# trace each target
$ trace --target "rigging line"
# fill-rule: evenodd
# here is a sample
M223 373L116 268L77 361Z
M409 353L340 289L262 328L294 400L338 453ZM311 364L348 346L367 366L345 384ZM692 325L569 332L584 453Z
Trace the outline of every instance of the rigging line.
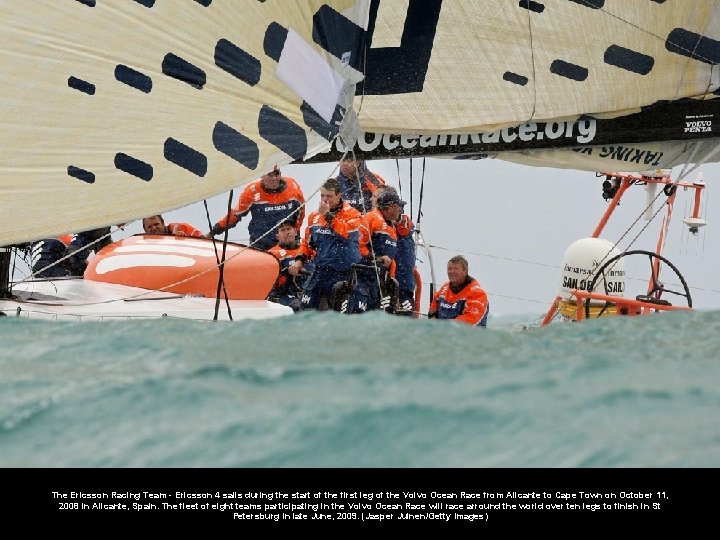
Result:
M401 199L402 197L402 187L401 176L400 172L399 159L396 158L395 161L397 170L398 180L399 192Z
M720 152L720 144L717 144L714 149L703 157L701 161L696 163L682 175L678 180L685 177L694 171L699 167L709 162L713 158ZM693 149L683 169L684 172L695 153L699 143L693 143Z
M409 167L409 178L410 200L410 215L411 221L413 218L413 160L414 159L410 158Z
M554 265L521 259L504 257L482 253L443 247L429 244L426 247L457 253L484 257L512 262L516 262L555 269L556 270L562 267L559 265ZM696 290L720 293L720 290L708 288L688 286L691 289ZM634 281L647 282L647 278L639 278L630 276L626 276L626 279ZM672 283L668 282L668 284L681 285L677 283Z
M379 291L381 291L380 271L377 265L377 263L371 236L369 230L364 224L363 220L361 218L359 227L365 227L368 234L368 242L367 242L372 259L374 262L375 272L374 272ZM363 218L367 211L364 194L362 188L362 183L360 178L361 174L361 166L356 166L355 171L355 175L357 182L357 186L361 204L363 209ZM366 170L365 160L362 160L362 173L363 179L365 178ZM353 148L351 151L353 161L357 164L358 162Z
M221 276L220 281L222 283L222 287L227 308L230 320L232 320L231 308L229 302L229 298L224 282ZM206 198L203 201L207 220L209 229L207 230L212 230L213 226L210 218L209 211ZM214 241L212 242L216 259L216 263L220 266L220 257L217 249L217 245ZM233 190L230 191L229 199L232 200ZM229 207L228 212L228 217L231 209ZM224 241L223 248L226 244ZM219 290L218 293L219 296Z
M552 268L556 269L560 266L520 259L504 257L482 253L452 249L437 245L427 244L427 247L437 249L454 252L486 257L500 260L504 260L514 262L518 262L540 266Z
M229 230L227 227L224 233L222 250L221 261L219 265L219 274L216 294L216 298L214 316L213 320L217 322L219 313L220 297L221 288L224 288L224 273ZM230 190L228 199L227 212L229 216L232 206L233 190ZM228 301L227 305L229 318L232 320L232 315Z
M162 292L169 288L184 284L210 272L214 271L219 265L208 268L193 275L183 279L156 289L144 291L124 298L99 301L95 302L87 302L71 304L77 306L83 306L107 304L118 301L137 298L158 292ZM249 246L240 246L236 253L225 260L226 264L235 258L241 256L244 251L252 248ZM321 188L318 188L311 194L311 198L315 196ZM337 164L331 175L337 172L339 164ZM343 159L348 154L347 150L343 155ZM209 241L215 241L211 239Z
M688 171L688 168L699 148L699 144L697 142L692 145L692 149L676 181L676 183L680 181L686 177L690 172L701 164L695 164L695 166ZM705 157L706 162L717 152L718 148L716 145L716 149Z
M423 156L422 165L421 184L420 188L419 201L417 216L417 226L419 227L421 219L422 213L422 208L424 188L424 181L426 166L426 160Z
M537 103L537 94L536 73L534 49L532 23L532 17L529 9L527 9L528 31L530 46L530 57L532 76L533 86L532 84L533 92L532 111L527 121L528 122L534 119ZM524 0L526 5L524 6L529 8L530 0Z
M611 253L613 249L617 247L620 243L630 232L633 228L642 218L645 212L651 208L655 202L664 192L661 188L654 197L639 214L635 220L625 231L621 236L606 253L596 266L596 270L600 268L601 266ZM657 211L641 230L638 234L630 243L627 247L629 248L637 239L642 232L647 228L657 214ZM629 187L636 184L638 180L632 180ZM665 206L661 205L658 211ZM680 181L678 179L675 184Z

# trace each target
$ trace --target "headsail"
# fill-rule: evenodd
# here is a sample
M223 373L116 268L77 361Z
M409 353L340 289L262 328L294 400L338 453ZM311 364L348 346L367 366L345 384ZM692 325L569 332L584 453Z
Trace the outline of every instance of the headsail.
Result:
M320 0L297 2L213 2L209 0L78 0L19 2L1 1L0 48L2 59L0 98L0 246L117 223L185 205L222 192L257 177L277 163L286 163L327 146L318 126L337 128L350 104L360 74L313 43L313 17L326 3ZM339 0L332 3L338 11L353 10L355 0ZM332 38L333 27L324 31Z
M448 154L479 157L510 155L510 159L527 163L594 169L603 153L624 158L630 171L668 165L667 154L684 160L697 153L681 141L718 138L716 95L720 82L716 65L720 59L720 10L716 1L518 0L514 2L418 0L312 0L297 2L182 0L78 0L22 2L4 0L0 34L2 60L0 108L4 125L0 133L0 245L121 222L184 205L250 181L277 162L337 159L338 155L325 151L340 132L342 150L360 137L359 153L371 141L391 141L390 155L430 155L446 141L465 139L466 147L447 144ZM678 140L669 151L658 142ZM719 157L706 147L704 155Z

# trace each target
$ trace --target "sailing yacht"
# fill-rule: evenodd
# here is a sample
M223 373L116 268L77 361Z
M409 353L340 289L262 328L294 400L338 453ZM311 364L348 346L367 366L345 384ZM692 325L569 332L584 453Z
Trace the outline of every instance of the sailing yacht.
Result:
M611 0L521 0L516 2L417 0L312 0L300 2L213 1L123 2L86 0L29 3L3 0L0 41L3 70L0 74L0 244L8 255L19 244L129 221L179 208L241 186L278 164L335 161L350 152L360 159L424 156L503 159L524 164L595 171L639 171L685 165L679 182L700 163L720 160L719 125L720 6L713 0L634 2ZM254 289L253 298L232 298L234 285L218 279L224 264L211 241L185 239L174 244L148 237L123 242L100 256L93 271L81 280L2 282L0 311L7 315L42 309L51 316L85 317L81 305L95 316L183 316L219 319L218 302L234 315L273 316L285 311L267 302L264 287ZM226 280L251 281L260 272L250 264L250 250L225 245L241 268L223 271ZM177 283L200 283L179 269L207 275L216 288L178 289Z

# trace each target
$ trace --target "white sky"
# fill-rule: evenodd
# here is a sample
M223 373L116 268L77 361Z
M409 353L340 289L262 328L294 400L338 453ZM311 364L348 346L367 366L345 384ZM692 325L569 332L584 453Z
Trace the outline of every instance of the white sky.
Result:
M522 166L498 160L463 160L427 159L420 227L427 244L435 246L431 251L437 287L447 279L445 269L448 258L462 253L469 261L471 275L477 278L489 294L492 315L544 315L558 292L561 274L561 264L565 251L575 240L590 236L608 205L601 195L602 179L590 172ZM678 193L663 255L679 269L690 287L694 307L701 309L720 309L720 286L715 282L718 266L715 229L720 226L720 195L713 194L713 185L720 174L720 163L700 166L708 187L704 193L703 215L709 224L696 236L690 236L682 221L692 210L693 191ZM633 186L628 191L601 236L615 243L643 211L647 203L645 187ZM312 195L333 171L336 163L284 166L283 174L293 176L300 184L309 200L306 215L318 207L319 195ZM634 257L626 262L626 287L635 294L643 292L650 274L647 258ZM165 222L186 221L205 232L209 231L204 206L202 202L164 214ZM660 213L631 248L655 251L663 212ZM382 175L389 184L399 188L396 160L369 161L370 169ZM423 159L413 159L413 217L416 224ZM427 310L427 298L431 273L427 255L419 249L419 268L423 276L423 310ZM410 202L410 159L399 161L403 200ZM228 195L224 194L208 200L210 215L213 223L226 211ZM247 241L247 223L243 221L230 232L230 240ZM619 246L623 250L647 222L642 219ZM670 288L680 289L679 281L666 268L662 274ZM141 233L141 225L137 221L126 229L128 234ZM675 304L682 304L682 299L666 296ZM242 188L234 190L234 206ZM687 181L697 180L693 172Z

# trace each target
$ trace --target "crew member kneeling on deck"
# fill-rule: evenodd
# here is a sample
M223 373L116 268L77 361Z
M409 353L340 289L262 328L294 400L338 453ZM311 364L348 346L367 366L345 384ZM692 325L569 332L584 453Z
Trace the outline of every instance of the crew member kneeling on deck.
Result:
M294 265L297 256L301 254L301 246L297 240L294 220L285 220L279 227L277 235L278 243L268 250L280 261L280 274L276 283L270 293L268 299L290 307L296 312L300 310L300 301L304 283L308 274L312 272L313 262L306 262L301 273L294 275L290 274L289 268Z
M475 326L486 327L489 310L489 303L487 295L480 285L477 280L468 275L468 261L463 257L459 255L449 259L447 266L448 281L436 292L430 306L428 318L451 319Z

